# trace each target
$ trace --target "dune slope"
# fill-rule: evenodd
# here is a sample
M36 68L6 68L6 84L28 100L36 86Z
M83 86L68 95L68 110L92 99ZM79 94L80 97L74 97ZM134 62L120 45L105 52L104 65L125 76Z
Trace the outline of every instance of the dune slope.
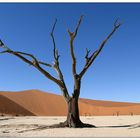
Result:
M48 93L37 90L28 90L30 91L12 92L0 92L0 113L15 115L15 114L26 115L49 116L65 116L67 113L67 108L66 103L63 98L62 96ZM140 114L139 107L140 109L140 104L136 103L126 103L120 102L102 101L86 99L79 99L79 103L80 115L84 116L99 115L136 115ZM2 109L5 108L4 110Z
M34 114L28 110L26 109L22 106L21 106L13 101L7 98L2 95L0 95L0 112L1 116L7 114L12 115L16 115L14 116L19 115L25 115L25 114L29 116L36 115Z

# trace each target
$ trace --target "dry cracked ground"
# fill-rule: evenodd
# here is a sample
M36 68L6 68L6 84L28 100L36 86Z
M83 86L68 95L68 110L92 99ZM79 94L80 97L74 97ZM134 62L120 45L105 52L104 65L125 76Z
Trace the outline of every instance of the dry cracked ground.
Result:
M41 117L36 116L16 117L11 116L7 117L0 117L0 137L93 137L140 137L140 117L139 115L136 115L132 116L93 116L81 117L81 120L86 123L93 124L97 127L95 128L48 128L50 125L59 123L65 121L66 117L47 117L39 116Z

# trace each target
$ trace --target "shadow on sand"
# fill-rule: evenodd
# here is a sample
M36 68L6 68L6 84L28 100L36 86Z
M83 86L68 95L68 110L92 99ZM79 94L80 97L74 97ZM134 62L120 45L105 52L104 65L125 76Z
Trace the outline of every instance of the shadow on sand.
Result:
M127 129L127 126L129 130L130 129L139 128L140 127L140 123L135 123L137 124L124 125L118 125L114 126L116 125L112 126L99 126L95 128L121 128L126 127Z
M109 126L102 126L88 127L89 128L96 128L94 129L103 128L126 128L131 129L140 128L140 123L136 123L138 124L123 125ZM22 133L32 131L39 131L47 129L54 129L54 127L43 125L38 125L36 128L28 129L20 131L18 131L18 133ZM87 128L86 126L85 128Z

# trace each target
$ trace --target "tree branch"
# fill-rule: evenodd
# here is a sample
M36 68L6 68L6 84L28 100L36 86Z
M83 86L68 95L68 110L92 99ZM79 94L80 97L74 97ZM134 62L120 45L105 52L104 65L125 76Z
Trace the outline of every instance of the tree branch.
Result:
M15 51L10 50L7 50L0 52L2 54L3 53L7 53L12 54L20 58L21 59L25 62L29 64L29 65L33 65L33 63L29 60L26 58L22 56L17 53L13 52Z
M40 61L37 60L37 58L35 58L35 56L31 54L22 52L16 52L14 53L25 55L31 57L33 60L33 64L37 64L37 65L41 64L47 66L48 67L52 67L52 65L51 64Z
M57 84L61 87L63 87L63 86L60 80L59 80L55 78L49 73L42 68L39 64L42 63L40 64L50 65L43 62L38 61L37 58L36 58L31 54L26 53L22 52L17 52L12 50L5 46L3 42L0 40L0 47L4 48L5 50L1 52L0 53L8 53L16 56L22 60L30 65L34 66L36 68L49 79L56 83ZM33 60L33 61L30 60L24 57L23 55L31 57Z
M54 67L52 65L44 62L38 61L38 63L44 65L48 67Z
M82 78L82 77L85 73L87 70L91 65L99 54L103 48L106 43L111 37L115 32L121 25L121 24L118 20L118 18L114 23L114 28L113 29L101 44L98 49L94 52L93 52L91 56L89 58L89 51L86 50L86 55L85 59L86 57L86 62L82 71L80 72L79 77Z
M58 75L58 76L61 81L63 85L63 89L61 86L61 90L63 93L63 95L67 101L70 99L70 96L69 96L67 88L64 80L63 75L60 69L59 63L59 59L60 55L58 54L58 50L57 50L55 41L54 34L53 35L57 21L57 19L56 19L53 26L52 30L50 34L53 42L53 46L54 48L53 49L54 63L53 67L56 71Z
M75 38L76 38L80 25L83 18L83 16L81 16L76 27L74 32L70 32L69 28L68 31L70 38L70 51L72 59L72 69L74 80L74 91L72 95L72 97L74 97L78 98L80 93L79 89L80 91L80 87L81 83L80 85L81 82L79 78L79 76L76 71L76 60L74 52L74 48L73 43Z
M83 16L81 16L76 27L74 32L70 32L69 28L68 31L70 38L70 49L72 60L72 70L74 78L76 78L77 73L76 72L76 60L74 52L74 48L73 43L76 36L77 36L78 30L80 26L81 22L83 18Z
M89 51L86 47L86 55L85 56L86 62L87 64L89 60L89 56L90 50Z
M1 55L3 53L12 53L10 54L14 53L14 55L18 56L16 55L20 56L21 59L21 56L22 55L28 56L32 58L34 60L29 62L30 61L26 58L25 57L24 60L26 59L26 62L29 61L27 62L31 64L29 65L35 65L36 62L36 64L40 64L50 67L52 67L52 65L44 62L39 61L31 54L25 53L23 52L13 51L9 49L1 52L0 51ZM20 55L18 54L22 54L21 55ZM22 57L23 60L23 56Z

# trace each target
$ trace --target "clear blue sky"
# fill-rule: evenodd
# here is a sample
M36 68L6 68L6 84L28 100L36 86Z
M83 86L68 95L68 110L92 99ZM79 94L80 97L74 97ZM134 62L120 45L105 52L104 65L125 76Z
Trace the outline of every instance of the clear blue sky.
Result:
M84 64L85 47L91 49L89 50L95 51L106 36L112 29L115 19L119 17L123 22L123 24L117 32L112 37L108 42L101 53L87 72L83 78L81 90L81 97L93 99L119 101L140 102L140 4L98 4L94 3L90 4L40 4L4 4L0 3L0 37L8 47L14 50L23 51L34 54L39 60L45 61L51 63L53 60L52 53L53 55L53 48L51 39L49 34L55 18L59 19L58 20L55 32L55 36L58 49L61 56L60 59L60 65L65 77L66 83L71 94L73 87L73 79L71 69L71 60L69 48L69 37L67 31L68 26L72 30L73 30L81 14L85 16L82 23L77 37L75 41L75 52L77 59L78 70L80 70ZM58 94L60 94L59 87L47 79L33 67L29 66L14 56L6 54L0 55L0 91L16 91L33 89L37 89Z

